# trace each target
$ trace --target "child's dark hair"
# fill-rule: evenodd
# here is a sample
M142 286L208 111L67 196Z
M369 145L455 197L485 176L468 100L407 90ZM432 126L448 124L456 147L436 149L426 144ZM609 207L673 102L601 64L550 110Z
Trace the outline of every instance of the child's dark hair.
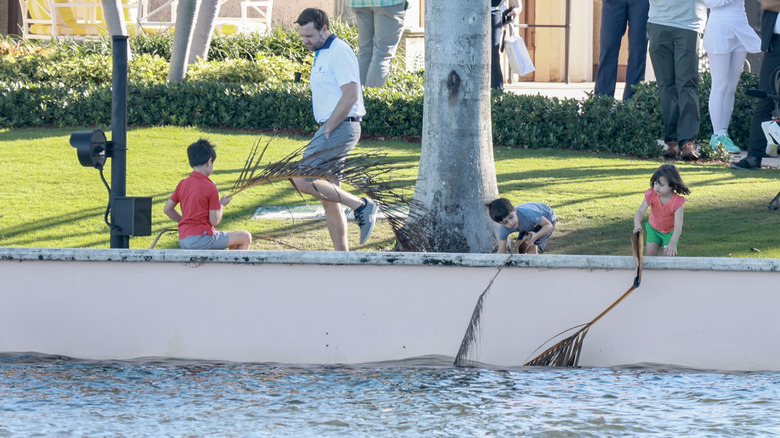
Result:
M303 10L295 22L297 25L304 26L312 21L314 24L314 28L318 31L322 30L323 27L326 26L330 28L329 24L329 20L326 12L320 9L314 8L308 8Z
M489 214L492 219L496 222L501 222L513 211L515 211L515 207L508 199L504 198L499 198L487 204L489 210Z
M200 166L207 163L209 159L216 160L217 155L214 147L208 140L200 139L189 146L187 150L190 166L193 167Z
M690 194L690 190L682 180L681 176L677 168L674 164L663 164L654 172L651 178L650 185L651 189L653 187L654 183L662 177L666 177L672 190L677 194L686 195Z

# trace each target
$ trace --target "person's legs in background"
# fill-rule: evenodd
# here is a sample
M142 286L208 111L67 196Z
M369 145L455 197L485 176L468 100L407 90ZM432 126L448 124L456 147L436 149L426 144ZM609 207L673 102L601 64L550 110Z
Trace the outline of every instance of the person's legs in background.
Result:
M648 39L646 26L648 17L649 7L649 0L629 0L627 15L628 19L628 45L629 53L626 74L626 84L623 96L624 101L630 99L633 95L635 91L633 86L641 82L645 79Z
M759 100L753 112L747 157L736 163L731 164L731 168L745 170L757 170L761 168L762 159L765 153L767 142L761 124L765 121L770 120L775 106L775 100L767 97ZM776 35L771 43L770 49L764 53L759 79L759 88L771 94L776 94L777 90L773 81L773 73L776 68L780 67L780 36Z
M405 13L405 4L402 2L396 5L374 8L373 39L372 57L366 73L366 77L362 83L366 86L379 88L384 86L389 75L391 63L403 33Z
M503 89L503 75L501 70L500 57L500 47L502 40L502 10L496 10L491 12L491 20L492 25L491 40L491 88L496 89Z
M677 131L677 121L679 117L677 90L675 84L675 61L674 44L672 36L673 28L648 22L647 27L649 38L649 52L657 83L664 127L664 140L667 144L668 148L665 155L670 158L676 158L679 153Z
M622 38L626 30L626 24L628 17L628 8L626 0L604 0L602 4L600 35L599 39L600 51L598 63L598 68L596 73L594 94L614 97L615 86L617 79L618 60Z
M741 151L735 146L728 135L728 130L735 100L735 94L747 52L741 49L730 53L720 54L708 54L712 81L711 89L708 106L713 129L710 145L715 149L720 142L730 153L737 153Z
M698 48L699 35L695 30L679 29L673 30L674 48L675 85L678 102L677 137L681 153L681 158L688 160L695 160L699 158L695 143L700 125L700 114L698 84L699 75L698 70L699 61L697 48Z
M357 55L359 66L361 84L365 85L366 81L366 77L373 57L374 39L374 8L368 7L361 7L357 8L353 8L358 35L358 50Z

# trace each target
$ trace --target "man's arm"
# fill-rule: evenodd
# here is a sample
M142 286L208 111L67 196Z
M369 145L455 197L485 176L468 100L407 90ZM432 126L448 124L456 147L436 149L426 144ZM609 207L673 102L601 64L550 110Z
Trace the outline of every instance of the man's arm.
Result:
M343 94L342 95L330 117L325 124L325 133L327 139L330 135L330 133L338 127L348 116L359 95L359 85L355 82L351 82L340 87Z
M780 0L761 0L761 4L763 9L775 12L780 12Z

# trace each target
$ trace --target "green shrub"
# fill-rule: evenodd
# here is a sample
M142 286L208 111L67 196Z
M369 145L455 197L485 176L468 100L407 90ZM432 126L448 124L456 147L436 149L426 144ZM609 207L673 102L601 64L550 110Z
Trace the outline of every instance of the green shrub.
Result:
M150 33L142 32L130 38L130 49L133 56L138 55L147 54L153 56L158 56L166 61L170 61L171 52L173 37L171 32Z
M132 57L129 62L128 69L128 82L153 83L163 83L166 81L170 63L161 57L148 54L141 54Z
M313 54L303 46L296 29L275 28L268 34L215 35L211 42L209 60L190 65L186 81L176 84L166 84L172 38L170 33L140 34L130 38L132 56L128 68L128 123L132 125L185 125L261 129L293 129L308 133L315 130L308 83ZM85 42L37 42L20 46L12 41L7 43L0 61L0 128L40 126L85 126L110 124L111 106L111 56L109 39L105 37ZM528 148L565 148L652 157L662 154L656 139L662 139L664 132L656 83L641 83L630 101L620 102L608 97L591 95L582 100L546 98L492 91L493 138L496 144ZM366 112L362 131L368 135L394 137L419 137L422 132L423 96L423 73L406 73L400 53L391 64L391 73L385 89L364 89ZM746 90L758 86L757 75L743 73L738 87L729 134L738 145L747 146L754 100L745 94ZM708 111L710 76L705 72L700 79L701 126L699 134L705 156L717 156L717 152L706 147L712 129ZM331 24L333 32L355 47L357 39L357 29L335 19ZM302 83L292 82L296 72L301 73Z
M254 84L266 82L293 81L295 71L299 70L298 64L280 56L266 56L262 54L257 54L252 61L243 59L229 59L219 62L200 62L190 65L186 76L187 80L198 81L210 81L241 84Z

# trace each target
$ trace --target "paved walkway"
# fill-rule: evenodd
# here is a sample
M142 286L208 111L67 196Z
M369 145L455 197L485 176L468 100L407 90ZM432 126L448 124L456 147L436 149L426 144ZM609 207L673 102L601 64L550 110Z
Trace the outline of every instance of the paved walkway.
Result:
M588 93L592 93L595 85L593 82L568 83L517 82L519 83L509 84L505 85L505 91L526 95L539 95L547 97L556 97L560 99L569 99L573 98L578 99L586 98ZM765 157L762 161L762 166L773 168L780 168L780 157ZM616 99L621 100L626 83L616 83ZM743 151L740 155L732 155L736 161L747 156L746 152Z

